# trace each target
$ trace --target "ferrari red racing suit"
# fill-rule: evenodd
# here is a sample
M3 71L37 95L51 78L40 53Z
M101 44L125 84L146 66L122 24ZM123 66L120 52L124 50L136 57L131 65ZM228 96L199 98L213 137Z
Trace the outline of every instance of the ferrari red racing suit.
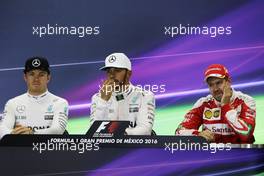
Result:
M214 133L215 141L213 142L220 143L254 143L254 138L253 134L255 126L256 108L255 102L253 98L241 92L233 90L233 93L229 104L226 104L223 106L210 95L209 95L198 100L190 111L185 115L185 119L179 126L176 131L176 135L199 135L198 129L202 125L203 130L207 129Z

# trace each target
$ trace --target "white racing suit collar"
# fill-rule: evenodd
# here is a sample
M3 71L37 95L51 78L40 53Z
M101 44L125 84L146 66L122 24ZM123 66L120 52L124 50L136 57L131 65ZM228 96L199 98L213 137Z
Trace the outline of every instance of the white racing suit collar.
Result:
M32 95L28 92L27 91L27 96L28 96L30 100L38 102L44 101L49 93L48 89L47 91L40 95Z

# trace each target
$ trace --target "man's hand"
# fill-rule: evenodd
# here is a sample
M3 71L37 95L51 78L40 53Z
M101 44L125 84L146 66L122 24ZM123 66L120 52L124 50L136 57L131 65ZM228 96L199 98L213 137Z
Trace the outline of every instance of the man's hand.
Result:
M114 79L107 79L109 80L105 80L100 91L101 97L103 100L107 101L109 100L111 96L113 91L114 91L115 87L114 88L115 84Z
M210 130L206 129L206 130L199 132L198 136L204 137L208 142L214 142L215 141L214 132L213 134Z
M221 101L221 106L225 106L223 105L230 103L230 100L232 96L232 91L230 83L231 82L225 81L224 85L223 94Z
M14 129L12 130L11 134L33 134L33 132L30 128L22 126L23 125L16 125Z

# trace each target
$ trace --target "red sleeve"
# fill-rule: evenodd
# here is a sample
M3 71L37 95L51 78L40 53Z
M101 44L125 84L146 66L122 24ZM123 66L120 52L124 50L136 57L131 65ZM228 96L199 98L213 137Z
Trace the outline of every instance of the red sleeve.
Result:
M226 120L231 127L232 127L236 134L238 134L240 139L242 143L252 143L254 139L253 134L255 126L255 119L256 115L255 102L253 99L251 99L246 102L243 101L241 104L241 111L239 115L238 114L237 110L233 108L230 104L227 104L222 107L222 111L225 115Z
M202 117L203 113L202 106L191 109L185 116L184 119L176 130L176 135L198 135L198 130L200 126L202 123Z

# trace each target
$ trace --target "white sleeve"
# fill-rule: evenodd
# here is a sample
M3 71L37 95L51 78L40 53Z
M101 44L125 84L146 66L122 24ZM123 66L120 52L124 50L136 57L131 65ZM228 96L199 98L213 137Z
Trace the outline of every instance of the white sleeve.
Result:
M35 130L34 134L63 134L67 126L68 116L68 112L69 106L67 101L65 100L61 102L60 102L55 106L54 111L54 115L52 123L50 127L45 129L43 129Z
M151 135L153 125L155 116L155 101L154 94L150 92L147 93L142 96L142 102L140 107L139 110L139 114L136 121L136 127L132 128L128 128L126 129L126 133L129 135Z
M92 102L90 110L90 126L92 125L94 121L99 120L105 120L108 115L108 106L109 106L107 101L106 101L101 98L99 93L95 94L92 98Z
M14 127L15 123L15 114L13 106L12 108L12 103L9 101L8 101L5 106L5 107L2 118L0 122L0 140L4 135L9 134L11 133Z

